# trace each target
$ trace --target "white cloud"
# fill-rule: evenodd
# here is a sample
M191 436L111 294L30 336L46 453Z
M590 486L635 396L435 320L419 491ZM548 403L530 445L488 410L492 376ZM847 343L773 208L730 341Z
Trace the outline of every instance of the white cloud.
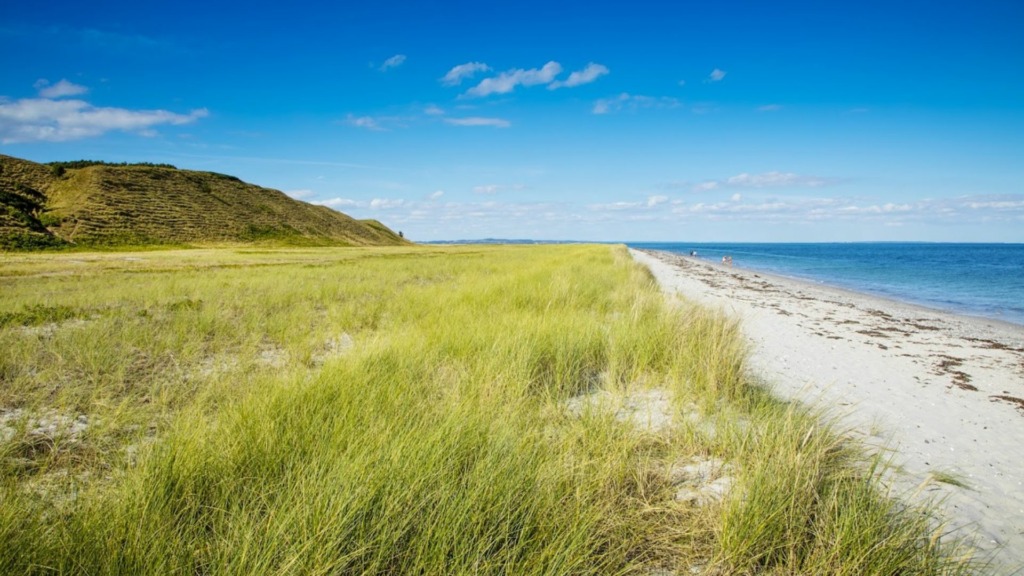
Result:
M437 190L428 195L428 199L433 200L437 200L444 196L445 192L442 190Z
M399 208L405 206L407 200L401 199L390 199L374 198L369 203L368 208L375 210L385 210Z
M52 99L83 94L89 91L87 87L75 84L63 79L52 85L45 79L39 79L33 86L38 90L39 97Z
M382 73L390 69L395 68L402 65L406 61L406 56L402 54L397 54L387 59L380 67L379 69Z
M619 202L602 203L589 205L588 208L593 211L603 212L606 211L628 211L643 207L645 203L637 202L617 201Z
M592 108L592 113L596 115L602 115L621 111L625 109L634 111L643 108L666 109L677 108L682 104L678 99L670 97L652 97L640 95L631 95L627 93L622 93L617 96L596 101Z
M728 178L726 182L728 186L757 188L787 186L818 187L825 185L827 181L822 178L811 176L804 176L793 173L783 173L774 171L758 174L742 173Z
M313 201L312 204L321 205L333 208L354 207L359 207L360 202L350 199L338 197L329 199Z
M630 97L628 93L623 93L616 97L597 100L592 109L592 114L601 115L609 113L614 110L616 111L621 109L623 103L629 100Z
M761 188L792 187L812 188L821 187L834 183L833 180L821 177L771 171L766 173L756 174L743 173L721 180L710 180L695 184L691 189L695 192L704 192L716 190L720 188L748 188L757 189Z
M466 92L464 96L483 97L492 94L505 94L511 92L518 86L527 87L542 84L547 84L553 81L556 76L561 73L562 67L558 62L550 61L539 69L514 69L503 72L495 77L487 78Z
M700 192L705 191L709 191L717 189L720 187L720 183L716 181L706 181L693 186L693 191Z
M719 82L724 79L727 74L728 73L715 67L708 77L708 82Z
M377 210L391 210L414 204L404 199L397 199L375 198L369 201L352 199L339 197L329 199L325 200L312 201L311 204L321 205L333 208L362 209Z
M858 215L887 214L903 212L909 212L913 210L913 206L909 204L902 204L887 203L880 205L876 204L861 206L851 204L843 206L837 210L837 213L844 215Z
M970 201L965 203L965 206L973 210L987 209L1002 210L1024 210L1024 199L1019 199L1013 201L1007 200L991 201L993 200L977 201Z
M717 202L689 202L678 200L650 203L650 198L590 205L582 205L571 202L525 202L503 201L501 196L486 195L473 202L455 202L429 198L410 200L398 198L352 199L340 197L317 202L339 208L356 217L382 218L388 226L403 228L407 234L440 239L503 237L553 238L552 234L580 238L590 234L607 236L615 231L646 229L678 230L680 225L723 222L802 226L813 223L836 223L881 227L986 225L996 223L1015 228L1024 222L1024 194L984 195L896 202L884 199L820 197L795 197L773 198L754 193L734 194ZM479 187L482 193L494 194L501 189L520 186L489 184Z
M668 201L668 197L664 195L653 195L648 197L647 202L647 207L653 207L664 203Z
M428 115L434 116L438 116L446 114L444 110L438 106L432 104L424 108L424 113Z
M473 192L477 194L483 194L490 195L505 190L520 190L525 188L525 186L521 184L502 185L496 184L490 184L486 185L481 185L473 187Z
M376 116L366 115L358 116L349 112L341 123L360 128L373 131L390 131L396 129L408 128L411 122L417 120L419 116Z
M484 72L492 70L487 64L480 62L468 62L468 63L457 65L450 70L440 80L443 85L448 86L455 86L460 84L463 80L471 77L479 72Z
M609 69L603 65L594 63L589 63L583 70L572 72L565 81L555 81L549 84L548 89L552 89L573 87L586 84L593 82L601 76L609 74Z
M359 116L359 117L349 114L346 118L345 122L350 125L361 128L373 131L385 131L386 129L380 125L378 121L372 117L368 116Z
M507 120L499 118L477 117L464 117L462 118L446 118L444 121L449 124L459 126L467 126L471 127L482 126L486 126L500 128L507 128L512 124Z
M864 199L808 197L763 200L744 203L740 194L734 194L729 202L682 204L674 205L672 212L679 217L699 217L714 220L749 221L766 221L780 223L804 223L814 221L840 221L884 224L888 226L899 226L911 223L938 225L956 225L998 222L1016 222L1024 219L1024 195L987 195L931 199L900 203L888 202L872 202Z
M417 200L384 197L360 199L341 196L312 202L339 210L357 218L378 218L394 229L405 230L407 237L415 235L426 239L437 238L531 237L538 238L551 237L552 231L564 230L566 224L583 221L586 217L580 213L578 207L563 203L543 202L505 202L490 196L480 197L477 201L467 202L444 201L441 197L431 199L433 195ZM500 189L514 186L495 185Z
M193 110L186 114L179 114L164 110L134 110L110 107L96 107L82 100L58 100L43 98L36 98L5 102L0 99L0 142L5 144L23 142L46 141L65 141L97 136L112 131L132 132L143 135L154 135L153 128L160 125L181 125L191 123L210 114L205 108Z
M301 200L315 195L315 192L309 189L300 189L296 190L284 191L285 194L294 199Z
M770 112L782 110L782 106L778 104L768 104L757 107L758 112Z
M850 201L836 198L800 198L784 200L770 199L743 204L742 199L735 200L735 194L729 202L682 204L674 206L672 212L678 216L686 218L691 216L711 220L786 222L802 222L842 218L841 210Z

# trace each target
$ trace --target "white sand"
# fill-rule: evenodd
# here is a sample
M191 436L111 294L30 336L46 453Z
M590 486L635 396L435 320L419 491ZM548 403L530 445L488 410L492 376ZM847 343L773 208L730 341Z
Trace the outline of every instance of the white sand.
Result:
M738 318L751 345L750 366L753 375L783 397L799 399L828 408L868 444L893 449L894 463L901 467L894 490L908 495L924 483L921 495L945 499L942 509L949 527L973 538L981 552L994 554L996 573L1008 574L1024 567L1024 326L950 314L862 294L667 253L630 250L637 261L649 267L665 291L722 310ZM935 473L950 473L963 481L967 488L927 480Z

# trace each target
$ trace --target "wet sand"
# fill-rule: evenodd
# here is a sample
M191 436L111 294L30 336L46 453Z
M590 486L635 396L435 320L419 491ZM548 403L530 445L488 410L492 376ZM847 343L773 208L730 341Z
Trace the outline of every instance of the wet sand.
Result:
M797 399L826 408L866 444L892 451L893 461L898 467L893 488L896 493L943 499L943 515L949 527L973 539L980 552L993 555L995 573L1008 574L1024 568L1024 326L952 314L831 287L662 252L630 250L636 260L650 268L665 292L718 309L740 320L741 327L751 346L749 366L752 376L783 397ZM966 488L936 480L945 477L958 479Z

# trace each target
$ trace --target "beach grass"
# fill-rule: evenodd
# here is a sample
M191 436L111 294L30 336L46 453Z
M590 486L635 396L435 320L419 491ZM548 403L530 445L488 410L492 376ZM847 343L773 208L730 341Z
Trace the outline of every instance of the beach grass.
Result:
M808 408L774 400L744 375L744 350L735 322L687 303L667 303L647 270L633 263L623 246L428 246L375 249L223 249L95 254L17 254L0 263L0 483L0 573L188 574L959 574L979 569L958 541L943 535L929 511L891 496L881 482L885 464L836 431Z
M959 473L942 470L934 470L929 475L932 481L967 489L971 489L971 487L964 475Z

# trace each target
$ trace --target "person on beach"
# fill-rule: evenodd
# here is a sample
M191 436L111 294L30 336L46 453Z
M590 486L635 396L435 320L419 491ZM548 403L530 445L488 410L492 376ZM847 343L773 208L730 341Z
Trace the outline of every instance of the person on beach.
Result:
M723 264L728 266L732 266L732 257L728 255L726 255L722 257L722 262Z

